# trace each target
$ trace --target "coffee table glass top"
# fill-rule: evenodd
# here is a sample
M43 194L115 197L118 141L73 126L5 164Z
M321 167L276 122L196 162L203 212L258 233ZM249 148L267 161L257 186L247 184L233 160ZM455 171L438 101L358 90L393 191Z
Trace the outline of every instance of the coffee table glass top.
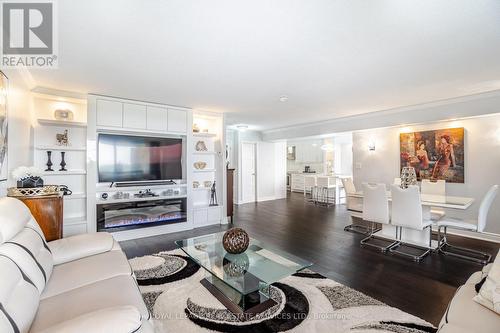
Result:
M192 259L207 271L243 295L247 295L260 289L264 285L269 285L312 265L312 263L299 258L291 254L279 250L273 249L250 237L250 243L248 248L244 253L236 255L227 253L222 244L223 232L176 241L176 245L181 249Z

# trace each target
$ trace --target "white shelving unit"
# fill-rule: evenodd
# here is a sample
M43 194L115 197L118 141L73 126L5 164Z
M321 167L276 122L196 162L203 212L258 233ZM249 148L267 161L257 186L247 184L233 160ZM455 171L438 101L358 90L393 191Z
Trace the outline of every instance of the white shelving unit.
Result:
M86 100L66 99L62 97L49 95L36 95L34 101L34 105L38 118L34 130L34 165L43 171L44 184L66 185L74 194L64 197L63 237L87 232L86 203L86 129L87 123L80 120L86 120ZM58 108L70 109L79 121L64 121L47 118ZM69 146L57 145L56 134L61 134L68 130ZM47 171L47 150L52 152L51 158L53 171ZM66 171L60 171L61 152L65 152Z
M223 125L223 116L219 114L200 112L195 111L193 115L193 124L200 128L202 132L194 132L192 146L192 163L203 162L207 164L205 169L197 169L191 166L193 176L191 181L200 183L200 187L196 188L192 188L192 199L193 219L194 227L198 227L207 225L218 224L225 220L224 208L225 188L225 167L224 150L225 152ZM210 206L211 188L204 185L205 181L216 182L216 191L218 202L218 206ZM197 151L196 147L199 141L203 141L207 149L206 151Z

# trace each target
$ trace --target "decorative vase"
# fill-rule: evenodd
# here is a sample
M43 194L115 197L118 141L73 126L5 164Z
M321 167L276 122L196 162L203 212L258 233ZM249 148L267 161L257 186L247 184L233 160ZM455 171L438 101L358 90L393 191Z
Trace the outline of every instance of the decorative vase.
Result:
M47 165L47 169L44 171L55 171L52 168L53 162L52 164L51 157L52 151L47 151L47 155L48 159L46 165Z
M403 167L402 171L401 172L401 188L408 188L408 186L417 184L417 178L415 170L413 167Z
M66 164L65 159L65 152L61 152L61 161L60 166L62 167L58 170L61 171L67 171L66 167L65 169Z
M249 237L246 231L240 228L231 228L224 233L222 241L224 249L231 254L239 254L245 252L249 245Z
M43 187L43 179L37 176L38 177L34 177L32 176L17 181L17 188L30 188Z

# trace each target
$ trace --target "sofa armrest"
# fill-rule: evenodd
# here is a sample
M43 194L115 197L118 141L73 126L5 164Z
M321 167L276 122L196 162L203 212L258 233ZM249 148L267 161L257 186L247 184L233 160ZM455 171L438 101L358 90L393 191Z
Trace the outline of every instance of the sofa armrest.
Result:
M95 333L107 333L111 332L120 333L129 333L136 332L140 328L142 324L140 312L134 306L117 306L87 313L72 319L65 321L43 330L37 333L86 333L90 332Z
M69 237L49 242L48 245L53 256L54 265L60 264L90 256L105 252L111 251L114 246L114 239L109 233L101 232L96 233L84 234Z

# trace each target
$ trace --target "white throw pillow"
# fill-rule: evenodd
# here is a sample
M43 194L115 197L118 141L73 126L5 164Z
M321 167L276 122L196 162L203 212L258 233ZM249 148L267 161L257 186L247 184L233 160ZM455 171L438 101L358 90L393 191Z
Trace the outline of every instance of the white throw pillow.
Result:
M474 301L494 311L498 312L498 310L495 310L494 302L493 298L494 294L500 292L500 274L500 254L496 257L495 261L491 267L485 281L478 294L474 297ZM500 307L499 303L496 307ZM497 294L496 297L500 297ZM498 303L500 300L497 299Z

